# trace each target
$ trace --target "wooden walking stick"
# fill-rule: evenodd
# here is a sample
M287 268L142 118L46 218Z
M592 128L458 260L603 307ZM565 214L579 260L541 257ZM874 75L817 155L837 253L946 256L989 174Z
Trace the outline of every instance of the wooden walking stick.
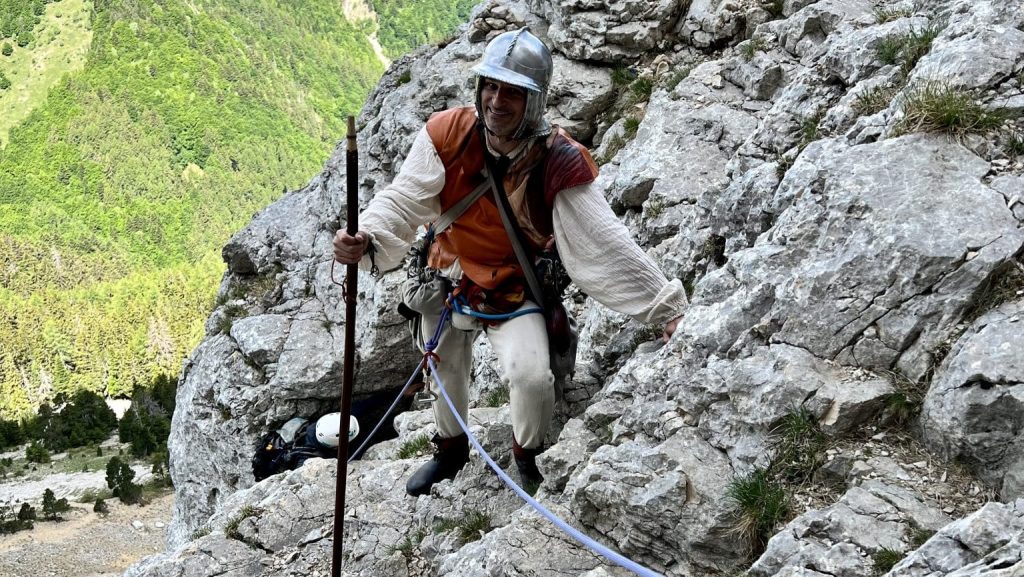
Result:
M332 577L340 577L343 548L343 535L351 405L354 375L356 299L358 277L357 264L347 264L343 294L346 306L345 327L345 342L340 424L337 460L337 474L332 557ZM354 116L348 116L348 124L346 161L347 191L347 234L355 236L358 231L358 153Z

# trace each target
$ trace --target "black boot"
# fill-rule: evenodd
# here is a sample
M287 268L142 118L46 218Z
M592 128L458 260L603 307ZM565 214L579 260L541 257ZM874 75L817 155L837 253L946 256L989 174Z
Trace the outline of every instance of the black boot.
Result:
M522 487L526 492L532 496L543 482L543 478L536 464L536 457L543 451L543 447L539 447L531 449L527 449L520 446L513 436L512 446L514 459L522 481Z
M429 493L432 486L439 481L446 479L453 479L456 475L469 460L469 450L468 437L464 434L450 438L442 438L436 434L431 440L436 448L433 458L414 473L407 482L406 488L408 495L417 496Z

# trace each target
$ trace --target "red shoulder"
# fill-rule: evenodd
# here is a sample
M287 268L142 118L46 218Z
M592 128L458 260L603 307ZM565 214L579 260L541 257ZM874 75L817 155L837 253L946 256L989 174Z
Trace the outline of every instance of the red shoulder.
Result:
M562 128L557 128L548 139L548 154L546 159L545 176L546 185L545 190L545 201L549 206L553 204L555 195L560 191L594 181L599 173L599 169L586 147L577 142L566 132Z

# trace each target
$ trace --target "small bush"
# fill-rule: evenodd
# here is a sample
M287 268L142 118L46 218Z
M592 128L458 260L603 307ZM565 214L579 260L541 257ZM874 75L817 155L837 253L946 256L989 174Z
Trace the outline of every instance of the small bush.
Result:
M904 553L893 549L883 548L872 554L872 558L874 566L875 575L883 575L888 572L905 557Z
M42 512L45 519L55 521L61 519L61 514L70 510L70 506L66 498L56 499L54 492L48 488L44 492L42 503Z
M26 460L31 463L45 464L51 462L51 457L49 451L39 443L34 440L26 449Z
M425 435L420 435L404 443L399 449L397 453L397 458L404 459L415 457L424 453L430 445L430 439Z
M996 111L989 111L975 101L974 93L954 88L944 83L932 82L920 86L910 92L903 103L904 119L900 127L903 132L932 132L945 133L958 138L974 133L983 133L1001 126L1006 117L1004 113Z
M14 50L12 45L8 42L4 42L2 48L0 52L3 56L8 57L12 55Z
M407 69L401 73L398 79L398 84L403 85L409 83L411 80L411 71Z
M639 78L630 85L630 89L633 103L644 102L649 100L654 88L654 82L648 78Z
M624 136L630 139L634 138L638 132L641 121L642 120L634 116L631 116L624 119L623 128Z
M141 486L134 483L135 474L130 465L124 462L118 457L112 457L108 462L106 469L106 479L108 487L112 490L114 496L120 499L124 504L135 504L142 502L142 494L143 490Z
M109 506L106 504L105 500L101 498L97 498L95 502L93 507L93 511L100 515L101 517L105 517L109 514L110 510Z
M0 71L0 90L8 90L11 86L11 81Z

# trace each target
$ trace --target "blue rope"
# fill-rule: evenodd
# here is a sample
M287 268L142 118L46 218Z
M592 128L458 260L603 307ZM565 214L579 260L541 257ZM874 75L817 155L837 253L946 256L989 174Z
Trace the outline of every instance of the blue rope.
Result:
M356 451L351 454L347 462L351 463L368 445L385 422L395 409L403 397L405 393L412 384L418 374L424 367L426 363L426 355L420 362L409 378L405 385L397 395L394 401L377 424ZM444 325L449 315L449 309L445 306L433 336L424 346L425 352L432 352L438 345L440 337L443 332Z
M369 444L399 403L408 389L412 384L421 370L425 365L425 359L421 359L419 364L410 377L382 418L364 440L357 450L349 456L348 463L353 462Z
M493 314L483 313L473 310L461 295L454 299L454 304L459 314L470 316L487 320L491 320L502 321L507 320L528 314L543 313L543 309L537 307L529 309L518 310L511 313L499 314Z
M428 358L428 363L435 381L441 393L458 423L480 455L509 488L538 512L559 528L593 551L603 556L614 563L643 577L665 577L615 552L567 524L534 499L514 482L491 458L476 439L456 409L437 373L436 367L432 358Z

